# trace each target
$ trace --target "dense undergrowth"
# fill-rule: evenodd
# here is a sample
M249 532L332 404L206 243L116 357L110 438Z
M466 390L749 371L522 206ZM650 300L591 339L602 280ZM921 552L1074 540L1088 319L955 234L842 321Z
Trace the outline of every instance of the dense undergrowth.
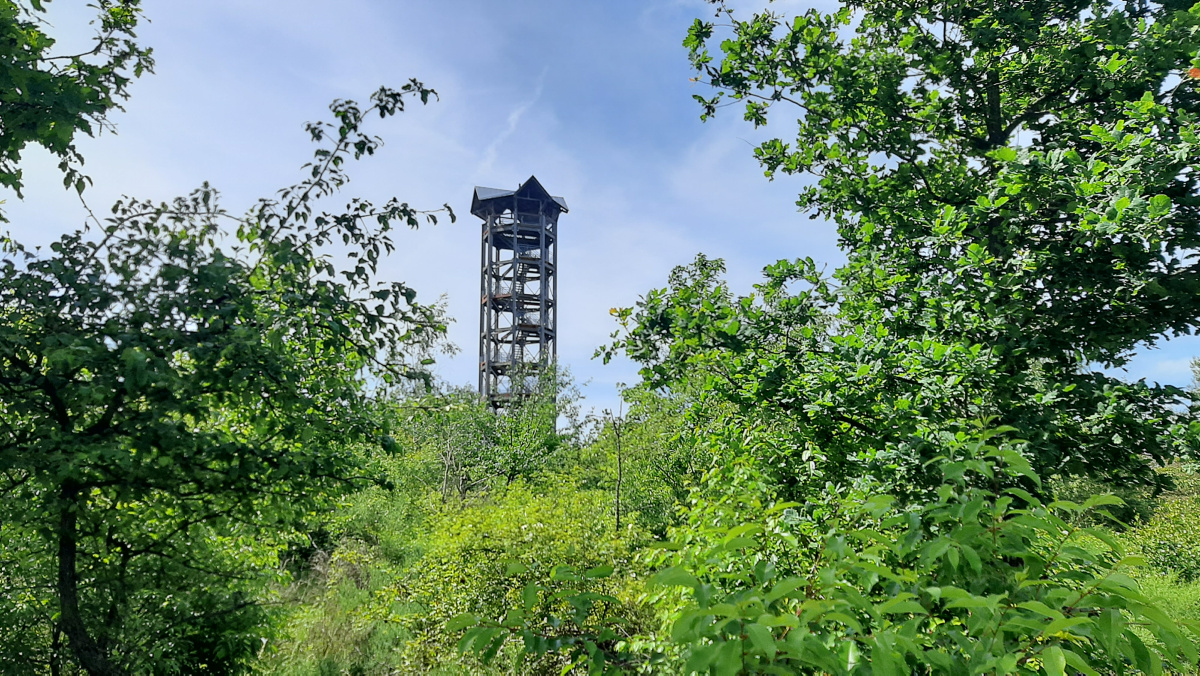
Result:
M232 217L209 185L167 204L122 200L98 230L65 234L44 253L0 236L0 672L19 674L571 674L1101 675L1196 673L1200 641L1200 392L1111 375L1159 340L1200 331L1200 4L1169 0L1028 2L848 0L835 10L744 15L722 0L711 0L719 20L695 20L683 43L710 97L696 96L706 119L733 101L759 127L793 105L795 139L771 138L754 150L769 175L809 173L797 205L834 225L847 262L829 275L810 258L776 261L744 296L725 283L723 261L700 255L630 307L612 310L618 330L596 356L631 358L641 373L619 413L584 419L569 379L548 366L510 376L523 395L497 414L470 391L434 387L431 365L447 319L403 284L379 280L379 259L395 248L391 229L437 218L396 199L321 210L347 183L346 164L382 147L362 125L437 96L418 81L377 91L367 106L336 100L331 121L307 127L318 147L298 183ZM40 87L14 87L0 127L19 122L34 102L63 117L63 125L26 125L0 163L0 184L19 186L19 150L32 141L62 156L66 179L81 191L71 130L92 130L150 56L134 43L138 0L99 1L97 49L56 64L39 1L0 0L0 25L12 46L0 67L10 81L58 82L62 95L43 100Z
M653 413L623 419L623 509L619 528L615 506L615 449L612 425L586 437L554 430L557 407L543 407L541 417L526 412L523 422L542 432L522 438L555 447L550 453L511 448L512 457L545 459L513 470L465 464L458 469L485 474L471 479L481 487L463 496L456 490L442 493L443 472L429 472L423 484L412 469L438 463L432 454L457 426L470 424L483 405L458 399L455 412L416 413L411 420L410 454L390 460L391 487L374 487L351 497L339 510L318 521L319 542L298 553L292 584L278 590L286 622L282 633L268 642L258 669L268 673L310 674L467 673L558 673L563 660L552 655L533 661L511 648L485 666L475 656L457 650L461 632L446 630L446 623L465 612L499 616L519 601L525 584L546 578L563 566L584 572L608 566L629 573L636 557L671 521L672 492L682 481L678 474L663 472L664 457L680 445L666 417L678 422L678 411L668 402L653 399ZM604 612L627 619L626 633L647 633L654 624L652 608L645 603L646 580L626 575L585 578L582 589L613 597ZM509 453L507 435L487 439L492 457ZM439 427L426 426L425 415L439 419Z
M837 513L836 500L791 506L769 497L774 491L762 474L742 460L712 471L713 450L700 448L687 430L698 423L678 401L636 391L632 411L623 421L609 418L586 435L554 433L556 448L546 463L514 480L494 477L471 495L443 494L435 471L423 485L405 468L427 462L420 450L389 461L394 482L353 495L336 511L316 521L314 544L295 553L292 583L278 589L280 630L265 642L255 670L275 674L558 674L587 652L571 653L569 639L556 650L529 650L519 635L598 638L606 627L614 632L599 644L609 663L639 673L686 673L689 656L671 637L693 599L687 589L662 580L662 570L702 570L718 588L752 590L755 567L769 561L774 579L813 572L820 556L815 528L867 527L864 514ZM1200 509L1200 477L1194 464L1175 464L1159 470L1168 488L1119 489L1091 480L1054 481L1047 485L1052 499L1083 502L1095 495L1119 494L1121 499L1091 512L1068 512L1063 524L1088 551L1106 553L1113 545L1145 560L1125 568L1147 599L1181 625L1200 622L1200 536L1191 515ZM463 616L501 621L523 606L532 611L503 630L509 638L492 652L463 643ZM678 490L679 473L661 473L664 452L675 462L693 465L679 509L662 510L660 497ZM617 528L615 478L618 431L621 439L623 517ZM844 488L858 504L871 504L870 488ZM732 525L753 540L727 546ZM564 569L576 572L569 584L552 582ZM440 423L465 424L470 412ZM531 588L537 596L533 604L524 601ZM596 597L580 605L583 594ZM555 590L570 590L552 600Z

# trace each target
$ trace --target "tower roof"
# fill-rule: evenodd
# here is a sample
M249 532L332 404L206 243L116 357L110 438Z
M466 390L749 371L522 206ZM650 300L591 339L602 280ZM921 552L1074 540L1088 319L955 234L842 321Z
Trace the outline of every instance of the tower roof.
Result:
M474 215L482 217L491 210L494 203L505 198L519 197L551 202L563 213L567 212L568 208L564 198L550 195L535 177L531 177L514 190L508 190L476 186L470 211Z

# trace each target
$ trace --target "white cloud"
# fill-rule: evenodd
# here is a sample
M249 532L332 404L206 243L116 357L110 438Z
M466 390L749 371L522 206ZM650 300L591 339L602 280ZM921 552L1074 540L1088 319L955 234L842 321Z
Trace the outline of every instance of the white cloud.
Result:
M494 166L499 148L514 134L522 117L541 97L548 67L543 69L538 79L534 92L530 98L514 107L507 117L507 125L492 141L487 147L482 160L475 171L476 175L490 173Z
M633 13L619 3L559 3L525 0L516 3L356 0L331 5L313 0L213 0L201 4L148 0L145 11L154 20L141 34L156 50L159 72L134 84L128 112L114 116L121 134L81 142L95 186L86 195L99 212L121 193L166 200L209 179L226 194L228 207L237 210L299 177L298 167L312 155L302 124L326 115L325 107L332 98L364 98L379 85L398 86L416 75L441 93L440 102L412 108L393 120L370 122L387 143L379 154L353 167L346 194L382 199L395 195L421 209L452 203L460 222L395 234L399 249L380 269L387 278L408 282L427 302L445 293L455 322L449 333L463 351L440 366L443 378L457 384L474 384L477 365L479 222L467 212L474 184L512 188L532 174L572 206L561 222L559 354L581 380L593 380L587 396L596 405L616 409L613 382L635 382L635 368L626 361L605 369L589 357L614 327L608 308L631 305L650 288L663 285L672 266L689 262L698 251L727 259L734 288L747 292L762 266L776 259L804 256L835 263L841 259L831 226L799 216L793 204L802 179L787 176L768 183L750 149L769 132L785 136L791 127L782 111L766 130L754 131L733 108L702 126L681 41L693 17L710 15L711 6L692 1L658 0ZM6 205L19 240L42 243L81 224L84 212L62 186L51 158L31 152L27 164L29 199Z

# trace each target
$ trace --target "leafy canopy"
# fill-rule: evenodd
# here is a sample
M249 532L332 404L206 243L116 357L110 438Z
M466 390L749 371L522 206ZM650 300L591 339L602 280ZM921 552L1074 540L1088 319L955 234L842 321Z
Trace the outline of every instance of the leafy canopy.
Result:
M141 0L98 0L90 5L96 12L96 33L90 49L70 54L55 52L56 40L44 30L48 24L43 17L49 0L0 0L0 129L0 186L14 190L20 196L23 183L19 160L29 143L39 145L59 158L64 184L81 192L90 180L78 171L83 159L75 145L77 132L93 135L108 124L106 114L127 97L130 80L154 69L151 50L137 44L135 31L141 18Z
M794 141L769 140L755 150L770 176L801 172L816 178L800 195L799 207L835 222L848 262L826 280L808 260L776 263L754 297L734 298L703 259L621 316L628 330L615 344L646 365L645 376L666 384L699 370L726 398L798 419L843 475L913 471L936 452L933 438L985 417L1022 430L1038 474L1095 474L1123 482L1155 482L1145 458L1163 461L1188 447L1183 390L1123 381L1095 369L1126 364L1136 348L1195 329L1200 321L1200 273L1195 264L1200 202L1193 168L1198 161L1196 62L1200 8L1173 3L997 2L958 0L920 4L853 0L831 14L814 10L789 18L767 11L744 19L717 1L723 25L697 20L685 41L695 65L718 92L699 101L710 116L729 99L744 104L745 118L759 126L789 110L797 114ZM937 477L911 475L898 480L936 483Z
M422 360L444 328L439 308L416 302L414 290L402 283L377 282L378 261L394 247L390 234L397 225L417 226L425 214L396 199L378 205L355 197L338 210L323 207L346 182L345 161L373 154L381 142L361 129L370 114L386 118L403 110L409 98L427 102L433 92L414 80L399 90L380 89L365 109L348 100L333 103L334 122L308 125L310 135L319 145L302 181L235 218L224 210L209 185L171 203L120 201L99 230L66 234L42 256L9 241L0 264L0 363L0 517L6 541L23 541L29 550L0 559L0 573L27 578L14 567L38 562L29 597L5 600L45 639L37 654L0 659L62 661L57 635L65 635L73 660L92 675L141 670L152 654L156 666L206 658L203 647L188 655L189 645L213 630L204 619L254 611L256 592L289 530L328 496L363 483L366 478L351 444L361 440L387 441L372 415L371 393L378 383L427 377ZM237 620L219 624L238 632ZM244 548L260 538L262 549Z
M671 628L671 640L684 646L687 673L730 674L779 673L876 674L938 673L943 674L1015 673L1060 676L1065 673L1125 673L1130 666L1145 674L1163 674L1164 668L1185 669L1195 666L1200 625L1175 623L1143 595L1126 571L1145 562L1127 555L1104 529L1078 529L1064 520L1120 500L1099 496L1082 505L1068 502L1045 504L1021 489L996 490L1009 477L1022 475L1036 484L1037 477L1014 443L1001 440L1006 430L989 430L955 440L936 461L944 478L935 499L911 509L901 509L890 495L856 491L826 498L831 517L818 524L801 515L806 506L778 501L761 505L756 517L735 525L714 516L714 508L699 509L694 522L708 538L705 548L681 546L680 563L655 575L660 584L685 589L689 602ZM782 575L770 549L807 550L815 545L810 567L803 576ZM717 469L713 478L729 481L735 473ZM1084 535L1092 536L1095 546L1081 546Z

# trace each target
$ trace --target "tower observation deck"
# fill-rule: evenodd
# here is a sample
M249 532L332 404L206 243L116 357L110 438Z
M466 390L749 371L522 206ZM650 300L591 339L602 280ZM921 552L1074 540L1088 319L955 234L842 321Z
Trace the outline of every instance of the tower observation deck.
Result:
M569 211L564 199L550 195L533 176L513 191L476 186L470 212L483 220L481 243L481 295L479 349L480 358L479 393L495 410L534 392L540 373L556 359L557 301L557 221L560 214Z

